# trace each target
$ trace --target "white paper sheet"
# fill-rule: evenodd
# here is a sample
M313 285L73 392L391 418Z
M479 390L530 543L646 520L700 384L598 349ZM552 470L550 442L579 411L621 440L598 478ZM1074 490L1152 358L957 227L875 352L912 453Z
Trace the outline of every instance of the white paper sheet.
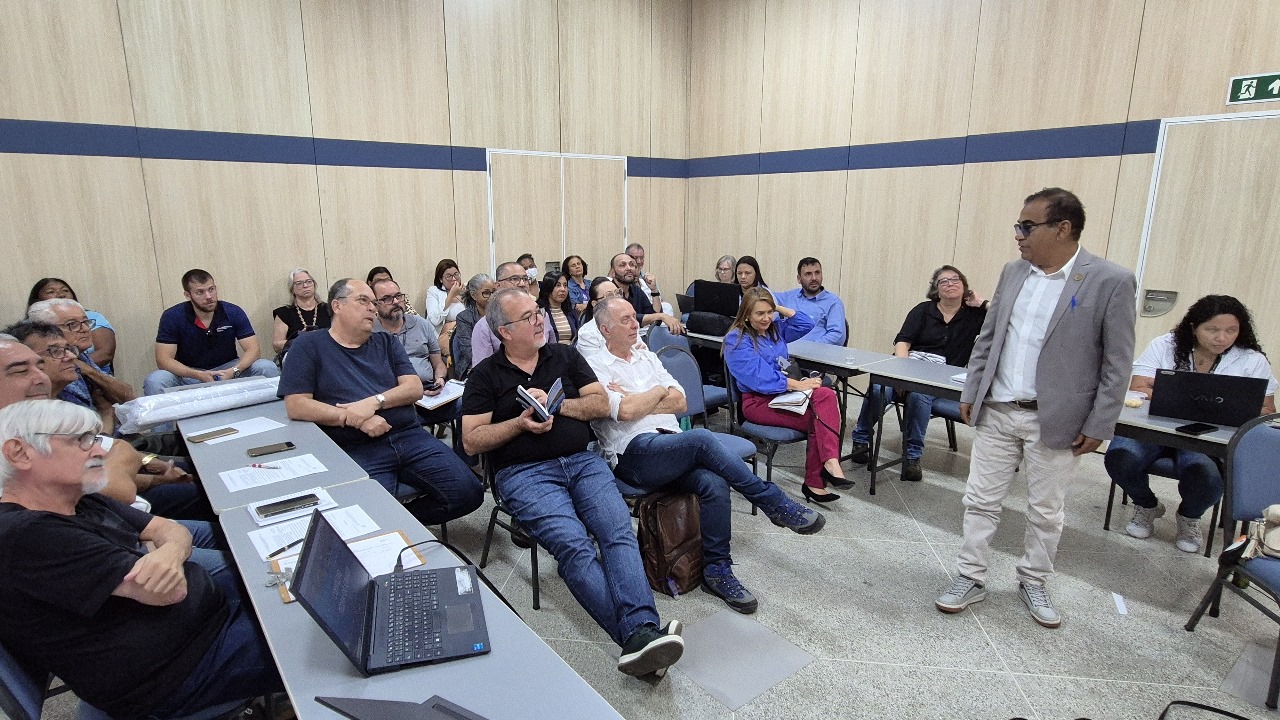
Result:
M269 555L294 542L304 538L310 521L309 516L282 523L270 525L247 533L262 560L266 561ZM343 539L347 540L377 531L379 527L359 505L325 511L324 515ZM275 559L296 555L301 552L301 543L286 550Z
M261 457L260 462L252 463L243 467L221 472L219 476L231 492L252 488L313 474L324 472L328 469L311 454L306 454L298 457L269 459ZM266 467L252 467L255 463Z
M221 427L228 427L235 428L238 432L234 434L224 436L205 441L206 445L212 445L227 441L233 440L283 427L284 424L265 417L255 417ZM209 430L222 429L220 428L212 428Z
M449 380L438 395L432 396L425 396L415 403L424 409L431 410L440 407L461 397L465 389L465 383L455 380Z
M280 523L301 517L310 517L311 513L316 510L325 511L339 506L332 498L327 491L318 487L307 490L293 493L249 504L246 508L251 517L259 527ZM315 505L264 518L260 517L256 510L261 506L308 494L314 494L319 502Z

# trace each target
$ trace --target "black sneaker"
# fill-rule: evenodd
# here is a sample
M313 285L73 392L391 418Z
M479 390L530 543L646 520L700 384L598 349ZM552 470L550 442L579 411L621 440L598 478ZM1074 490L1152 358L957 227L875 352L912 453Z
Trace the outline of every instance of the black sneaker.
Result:
M676 663L683 653L684 641L680 635L670 632L672 628L669 623L666 633L652 625L644 625L637 629L623 645L617 668L620 672L637 677L654 673Z
M922 472L919 460L904 459L903 466L900 480L912 482L920 482L922 479Z
M853 442L848 459L854 464L865 465L870 459L871 446L867 443Z

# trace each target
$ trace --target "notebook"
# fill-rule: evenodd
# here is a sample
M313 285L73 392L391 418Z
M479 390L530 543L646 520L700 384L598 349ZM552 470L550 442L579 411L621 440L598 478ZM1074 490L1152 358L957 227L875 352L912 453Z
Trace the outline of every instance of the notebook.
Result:
M1174 370L1156 370L1149 415L1227 426L1238 426L1260 414L1268 383L1266 379Z
M490 646L477 577L474 567L418 568L372 577L322 513L314 512L289 590L363 675L387 672L414 665L441 662L490 652Z
M739 285L735 283L722 283L714 281L700 280L694 280L694 310L698 312L707 312L732 318L736 316L740 304L742 293Z

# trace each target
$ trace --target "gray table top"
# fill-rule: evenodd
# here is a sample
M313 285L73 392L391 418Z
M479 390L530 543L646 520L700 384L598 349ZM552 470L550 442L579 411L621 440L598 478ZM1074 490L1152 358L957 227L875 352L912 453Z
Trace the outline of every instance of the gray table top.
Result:
M788 351L792 358L821 364L854 372L867 372L867 367L892 358L891 354L833 345L804 340L797 340L788 344Z
M1175 428L1188 424L1191 421L1149 415L1149 402L1144 402L1140 408L1123 407L1117 425L1117 434L1121 434L1121 424L1165 434L1172 439L1184 441L1194 439L1197 444L1210 444L1222 447L1219 456L1226 453L1226 446L1238 428L1221 425L1217 431L1197 436L1193 436L1176 432Z
M865 370L874 376L905 380L960 392L963 388L963 384L952 380L953 376L967 372L964 367L952 366L911 358L892 357L876 363Z
M622 718L610 705L486 587L482 586L483 604L492 647L490 654L433 665L427 665L364 678L298 603L283 604L276 589L265 585L268 567L257 554L246 533L257 527L245 510L232 511L219 518L299 720L342 717L314 701L315 695L385 699L420 702L436 694L492 720L523 718L583 719ZM401 529L413 543L434 537L375 481L367 479L328 489L340 506L359 505L380 527L379 533ZM436 543L424 547L428 566L445 567L462 564L452 553Z
M181 420L178 424L183 437L254 418L263 417L284 423L284 427L242 437L234 437L218 444L187 443L189 453L199 473L203 487L214 511L220 514L228 509L317 487L328 487L368 477L367 473L313 423L288 420L283 400L238 408ZM255 462L269 464L274 460L311 454L326 468L325 472L231 492L218 474L223 471L239 468ZM258 458L251 458L245 453L248 449L286 441L294 442L295 449Z

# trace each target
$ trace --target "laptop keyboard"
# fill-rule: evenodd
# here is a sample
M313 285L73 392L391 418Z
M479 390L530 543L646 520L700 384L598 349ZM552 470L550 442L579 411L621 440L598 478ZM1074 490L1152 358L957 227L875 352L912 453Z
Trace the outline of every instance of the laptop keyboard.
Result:
M442 655L441 628L436 626L435 619L439 606L436 574L427 572L395 573L387 578L388 596L388 622L387 661L393 663L404 663L429 660Z

